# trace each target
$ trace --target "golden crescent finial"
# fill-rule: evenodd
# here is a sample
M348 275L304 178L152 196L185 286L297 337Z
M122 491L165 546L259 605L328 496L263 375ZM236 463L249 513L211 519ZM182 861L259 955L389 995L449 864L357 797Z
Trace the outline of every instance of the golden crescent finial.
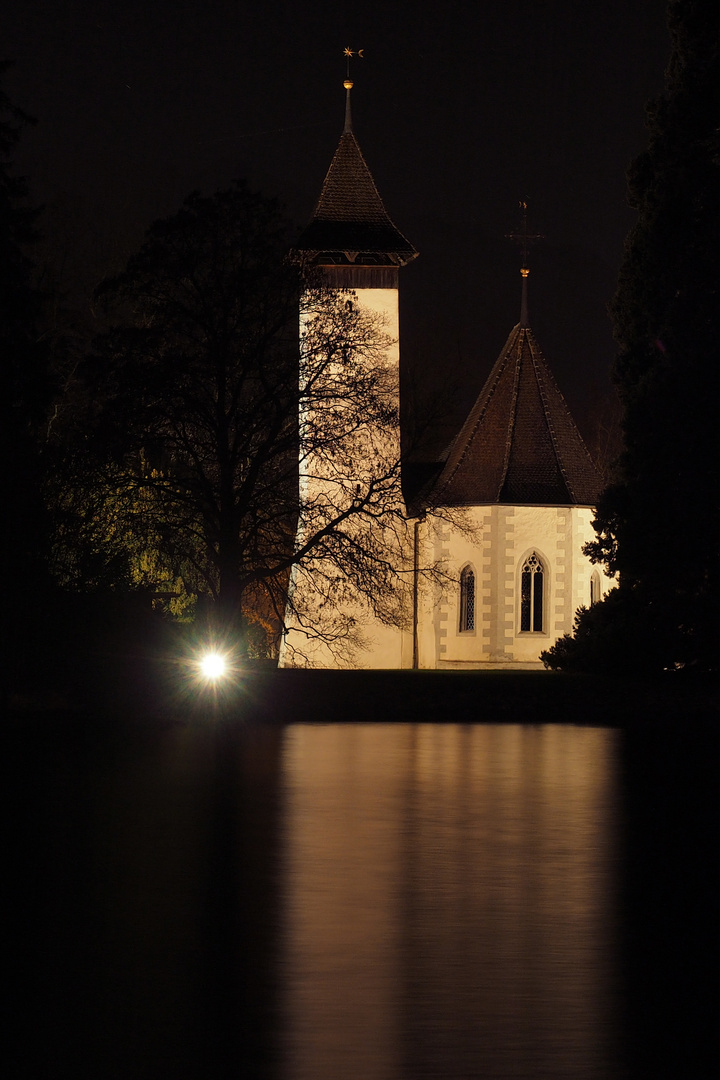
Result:
M357 50L353 50L349 47L344 47L343 54L346 59L346 80L344 84L346 90L352 88L352 83L350 80L350 64L351 60L355 55L359 58L363 58L364 51L363 49Z

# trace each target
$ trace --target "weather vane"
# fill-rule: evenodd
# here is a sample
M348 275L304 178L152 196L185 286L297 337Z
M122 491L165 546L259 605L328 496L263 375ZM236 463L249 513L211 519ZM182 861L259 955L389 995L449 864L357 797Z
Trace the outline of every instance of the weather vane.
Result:
M521 273L523 277L527 277L529 273L528 263L529 259L529 248L538 241L544 238L542 234L536 233L530 233L528 227L528 204L526 200L519 200L520 218L520 225L518 229L509 234L506 234L506 238L513 240L521 248L522 254L522 264Z
M346 59L346 85L350 80L350 62L353 57L356 56L361 60L365 54L363 49L356 50L346 47L343 52Z

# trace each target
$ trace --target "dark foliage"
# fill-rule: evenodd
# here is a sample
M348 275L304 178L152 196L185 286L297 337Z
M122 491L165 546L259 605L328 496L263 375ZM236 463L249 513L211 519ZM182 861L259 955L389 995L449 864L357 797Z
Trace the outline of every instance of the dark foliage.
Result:
M717 662L717 612L720 601L720 510L716 474L720 445L717 403L720 396L720 296L717 260L720 232L720 7L712 0L671 0L667 9L672 46L665 93L648 107L649 146L631 166L628 193L638 219L628 238L612 312L618 349L614 375L623 406L625 447L614 484L601 497L596 520L598 536L589 553L619 575L619 594L582 618L578 628L576 657L569 642L550 651L554 662L595 664L593 642L597 640L599 666L616 638L620 662L624 653L623 626L636 628L638 665L648 668L682 665L711 669Z
M6 541L11 547L12 572L5 574L3 590L3 661L12 672L21 667L32 633L33 618L50 584L46 561L50 532L42 495L44 463L42 454L49 403L52 395L49 352L42 338L43 296L33 285L33 266L27 252L36 238L37 211L29 204L27 182L13 173L11 157L23 129L33 121L10 101L0 87L0 449L6 516ZM9 65L0 63L0 79Z
M588 608L582 607L576 612L573 633L564 635L548 650L540 655L547 668L578 673L588 671L600 674L629 676L664 666L664 659L672 645L665 626L666 612L643 604L639 590L613 589L604 600Z
M5 498L11 518L24 542L21 549L28 555L37 555L40 519L40 504L34 493L38 492L38 446L49 397L47 353L39 339L42 298L32 285L32 264L27 255L27 247L34 241L37 212L29 205L26 181L12 172L11 155L24 127L33 121L12 103L0 89L0 349L2 379L1 390L3 475L11 487ZM8 65L0 65L1 77Z
M278 630L284 615L291 567L313 557L320 576L336 577L338 564L350 551L352 572L378 592L383 557L376 520L392 497L398 505L399 464L373 452L371 444L398 423L382 362L387 340L378 324L344 297L312 286L285 257L291 242L287 225L275 203L239 185L210 197L191 194L177 215L154 224L124 272L98 290L114 324L79 371L75 403L65 419L53 501L57 519L56 571L73 588L102 588L114 585L146 588L175 615L187 615L198 599L207 601L224 626L236 628L249 622ZM303 497L302 475L332 460L333 498ZM345 523L363 517L375 527L348 543ZM298 304L305 318L300 378L298 338ZM304 522L301 542L295 543L298 514Z

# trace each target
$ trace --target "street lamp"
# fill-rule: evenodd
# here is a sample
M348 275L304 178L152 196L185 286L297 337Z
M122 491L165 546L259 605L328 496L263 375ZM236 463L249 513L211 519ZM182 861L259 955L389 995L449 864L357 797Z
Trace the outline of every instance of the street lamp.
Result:
M208 682L214 683L226 677L229 673L229 667L227 657L219 652L207 652L200 657L198 663L199 671L202 677Z

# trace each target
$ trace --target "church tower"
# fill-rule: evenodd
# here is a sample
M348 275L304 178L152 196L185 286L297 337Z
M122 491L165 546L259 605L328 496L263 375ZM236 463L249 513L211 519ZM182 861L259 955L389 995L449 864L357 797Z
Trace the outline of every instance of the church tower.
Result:
M354 133L351 110L352 81L345 79L345 121L340 141L325 178L319 198L309 222L295 244L293 255L304 263L320 290L352 290L355 305L374 319L384 338L382 363L385 369L390 407L399 415L399 341L398 270L416 257L417 251L396 227L388 215ZM292 610L288 608L286 633L281 645L279 666L309 665L319 667L336 667L338 653L312 634L313 609L331 599L317 595L312 565L295 569L291 583ZM364 643L350 655L352 665L365 668L398 668L410 665L406 655L412 647L409 632L378 618L362 600L347 602L348 589L343 585L345 610L335 613L357 630ZM343 494L328 495L327 463L311 460L300 463L301 507L330 497L341 500ZM387 557L401 576L408 555L403 536L398 534ZM305 301L300 316L302 381L303 348L315 311ZM395 431L386 437L384 450L388 460L400 461L399 420ZM302 545L304 525L301 514L296 545ZM398 520L404 517L398 480ZM301 410L300 427L313 419Z
M427 510L422 558L443 562L456 585L440 592L429 587L416 607L418 614L415 628L417 665L430 668L541 667L540 654L573 628L575 611L600 599L611 584L601 569L592 566L582 547L595 538L592 522L601 480L529 324L527 294L528 264L523 260L521 319L511 332L466 421L450 447L432 489L425 492L421 509ZM432 509L461 507L476 534L470 539L448 525L433 523Z

